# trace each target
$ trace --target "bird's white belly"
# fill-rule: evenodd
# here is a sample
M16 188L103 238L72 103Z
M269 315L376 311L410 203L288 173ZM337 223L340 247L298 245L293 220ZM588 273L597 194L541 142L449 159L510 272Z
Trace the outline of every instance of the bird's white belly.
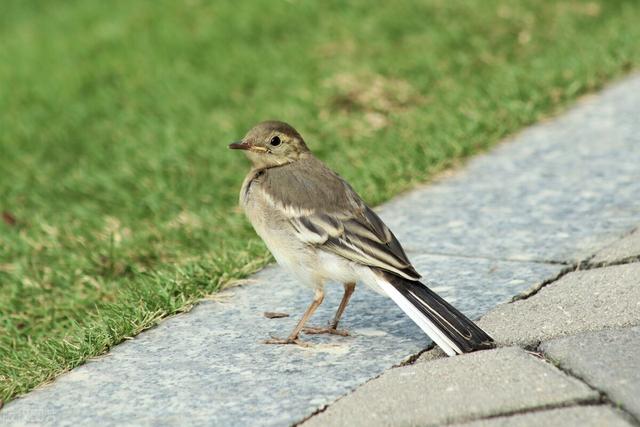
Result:
M356 264L342 257L329 252L317 250L318 269L325 280L334 281L344 283L355 283L360 279L355 268Z
M283 230L272 229L264 224L254 224L255 229L263 240L278 263L286 270L308 286L317 287L328 281L343 283L350 283L359 281L358 265L344 258L326 251L305 244Z
M363 283L382 295L387 295L378 284L378 279L370 268L348 260L336 254L313 248L296 251L281 251L282 247L278 247L270 250L280 265L302 283L312 287L322 287L326 282L343 283Z

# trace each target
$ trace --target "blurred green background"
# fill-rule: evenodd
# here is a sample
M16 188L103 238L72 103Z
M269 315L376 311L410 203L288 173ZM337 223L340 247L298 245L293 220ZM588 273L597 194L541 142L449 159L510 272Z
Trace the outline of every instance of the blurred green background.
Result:
M237 193L248 165L244 158L226 149L227 143L242 136L256 122L267 119L287 120L303 134L313 151L354 185L366 200L374 205L566 105L569 101L638 66L640 58L640 3L636 1L438 1L265 1L237 2L179 1L3 0L0 6L0 320L0 401L24 392L151 325L164 316L187 309L194 301L270 262L270 256L236 207Z

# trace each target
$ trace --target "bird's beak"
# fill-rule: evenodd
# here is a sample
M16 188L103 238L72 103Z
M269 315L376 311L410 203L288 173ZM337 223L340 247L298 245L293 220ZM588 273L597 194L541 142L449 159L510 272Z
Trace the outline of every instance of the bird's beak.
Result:
M259 146L254 145L248 142L241 141L237 141L237 142L232 143L228 146L230 149L249 150L247 151L259 152L263 153L268 151L266 148Z
M248 150L252 147L251 146L249 143L241 141L231 143L228 147L231 149Z

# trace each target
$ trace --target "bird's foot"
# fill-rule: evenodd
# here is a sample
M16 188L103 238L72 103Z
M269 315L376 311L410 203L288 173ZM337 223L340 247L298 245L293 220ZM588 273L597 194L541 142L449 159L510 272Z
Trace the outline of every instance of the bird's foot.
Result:
M283 345L289 344L293 344L297 345L301 347L309 347L312 345L297 338L293 339L294 338L281 338L273 337L270 339L268 339L263 342L264 344Z
M302 329L302 332L309 334L328 334L344 336L349 336L349 332L345 330L341 330L331 326L326 327L306 327Z

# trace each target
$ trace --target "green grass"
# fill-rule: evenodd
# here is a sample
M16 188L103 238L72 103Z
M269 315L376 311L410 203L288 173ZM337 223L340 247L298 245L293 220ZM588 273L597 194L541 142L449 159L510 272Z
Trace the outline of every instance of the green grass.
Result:
M273 117L290 122L302 132L313 150L350 181L369 203L377 204L526 125L552 113L580 95L640 64L640 4L636 1L448 1L348 2L259 1L251 2L159 1L54 1L3 0L0 15L0 225L0 400L12 399L148 327L269 262L269 254L235 206L240 183L248 167L246 159L225 147L256 122Z

